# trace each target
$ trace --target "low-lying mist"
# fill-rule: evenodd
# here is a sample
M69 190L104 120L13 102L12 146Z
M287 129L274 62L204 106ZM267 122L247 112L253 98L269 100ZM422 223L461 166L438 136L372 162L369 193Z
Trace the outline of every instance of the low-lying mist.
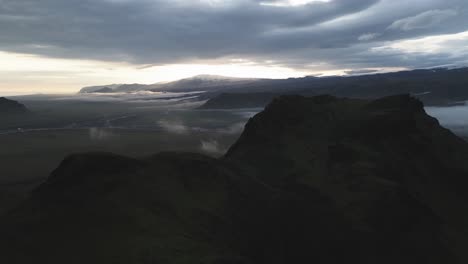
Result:
M461 105L446 107L425 107L428 114L438 119L441 125L451 130L455 133L459 135L464 137L468 137L468 105Z
M24 104L33 114L22 119L4 120L0 124L0 156L4 162L0 163L0 183L13 183L32 180L39 182L50 174L66 156L74 153L93 152L110 152L132 157L144 157L163 151L196 152L215 157L223 155L241 134L248 119L263 109L199 110L198 107L203 101L191 99L197 94L151 93L124 94L34 95L14 98Z
M106 140L114 138L116 136L111 130L103 128L93 127L94 128L89 128L89 136L91 140Z
M176 102L182 100L192 99L197 98L200 93L201 92L170 93L172 92L162 92L140 91L142 92L122 93L105 93L83 94L76 94L56 96L51 97L50 100L61 101L77 101L100 102L124 102L135 103L142 102L140 103L157 102Z
M200 152L215 156L219 156L225 154L230 146L228 143L223 142L222 138L237 138L243 131L247 121L243 121L237 122L223 126L218 126L214 128L195 126L191 126L180 120L168 120L165 119L158 121L158 124L165 132L177 135L181 135L189 137L195 134L203 133L203 138L200 142Z
M227 148L225 146L221 146L219 142L216 140L206 140L208 141L202 140L201 143L201 151L209 154L216 155L222 155L226 153L227 152Z

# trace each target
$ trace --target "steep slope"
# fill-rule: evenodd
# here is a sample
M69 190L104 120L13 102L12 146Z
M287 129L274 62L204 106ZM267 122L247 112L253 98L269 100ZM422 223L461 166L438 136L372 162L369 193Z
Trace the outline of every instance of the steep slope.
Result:
M468 183L468 166L465 161L468 157L468 144L439 125L437 121L425 113L421 102L408 96L404 95L384 98L374 101L343 99L327 96L308 98L293 96L285 96L276 100L248 123L242 136L230 150L225 158L240 165L267 185L295 192L297 188L309 188L317 190L333 200L353 226L362 231L361 237L368 236L373 242L371 248L390 263L401 262L401 256L419 262L429 256L437 263L436 259L444 260L443 248L467 261L464 248L468 245L468 230L465 224L468 220L467 196L465 190ZM380 260L375 263L388 263Z
M265 110L250 120L242 136L223 158L218 160L195 154L163 153L139 160L103 153L80 154L67 157L45 183L33 192L29 200L2 219L0 231L0 262L5 263L306 263L466 263L468 198L464 189L468 182L468 144L440 126L436 120L426 115L421 102L406 95L372 101L335 98L331 96L310 97L284 96L274 100Z
M24 114L29 112L27 108L22 104L16 101L12 100L2 97L0 97L0 116L3 115L7 115Z

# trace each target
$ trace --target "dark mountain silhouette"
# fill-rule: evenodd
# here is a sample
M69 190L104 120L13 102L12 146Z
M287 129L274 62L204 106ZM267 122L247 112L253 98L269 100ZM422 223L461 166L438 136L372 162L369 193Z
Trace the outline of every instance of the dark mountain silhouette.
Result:
M304 97L300 96L281 96L268 105L265 110L250 120L240 138L222 159L212 159L199 154L176 153L162 153L143 159L134 159L106 153L77 154L66 158L43 185L35 190L27 201L2 219L0 238L0 262L5 263L350 263L466 263L468 240L468 197L465 190L468 183L468 143L441 127L437 120L427 115L421 102L406 94L374 100L342 99L331 96Z
M0 97L0 116L3 115L10 115L25 114L29 112L27 108L22 104L16 101L12 100L2 97Z
M468 83L468 68L461 68L459 69L436 69L418 70L368 75L337 77L315 77L295 78L284 80L274 80L266 81L247 87L234 90L237 92L270 92L275 91L278 93L292 93L290 92L301 93L307 91L312 91L318 94L331 94L337 96L370 99L399 94L407 93L421 100L426 104L448 104L468 100L468 93L465 88Z
M463 103L468 100L468 68L460 69L440 69L405 71L401 72L345 77L325 77L321 78L313 77L297 78L293 79L260 81L245 87L239 87L222 91L227 94L237 93L239 95L233 96L219 95L219 92L210 93L204 96L212 100L207 102L208 106L202 106L202 108L208 107L213 108L222 108L221 103L230 106L227 108L237 108L236 105L242 105L242 101L249 100L251 93L259 94L263 93L267 96L272 93L279 95L294 94L298 94L307 96L321 94L331 94L335 96L368 99L372 99L399 94L408 93L424 102L425 105L449 105ZM263 107L267 104L259 100L254 107Z

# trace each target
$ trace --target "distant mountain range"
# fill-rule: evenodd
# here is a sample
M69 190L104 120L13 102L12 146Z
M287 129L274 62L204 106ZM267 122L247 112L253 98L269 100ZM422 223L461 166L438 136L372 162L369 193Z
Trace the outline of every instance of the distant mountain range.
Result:
M433 69L417 70L378 74L342 77L312 77L281 79L277 80L271 79L243 79L217 76L203 75L164 84L142 85L138 84L101 86L83 88L80 93L103 92L121 92L144 91L185 92L202 91L206 92L200 99L210 99L222 93L234 93L301 94L329 94L342 97L365 98L375 98L397 94L408 93L418 98L428 105L442 105L453 104L468 100L468 68L460 68L458 69Z
M468 195L466 191L468 184L468 143L439 125L437 120L427 115L420 101L407 95L392 96L376 100L342 99L331 96L304 97L290 95L277 98L248 122L240 138L221 159L214 159L199 154L179 153L161 153L145 158L137 159L106 153L75 154L67 157L45 182L32 193L29 199L0 219L0 263L38 264L86 263L90 264L125 263L288 264L292 263L411 264L417 263L446 264L468 263L466 249L468 245Z
M117 84L101 86L95 86L82 88L79 93L105 93L116 92L122 93L140 91L149 91L182 92L205 91L215 91L234 88L240 86L249 84L262 80L260 79L236 78L212 75L199 75L193 77L167 83L159 83L147 85L139 84Z

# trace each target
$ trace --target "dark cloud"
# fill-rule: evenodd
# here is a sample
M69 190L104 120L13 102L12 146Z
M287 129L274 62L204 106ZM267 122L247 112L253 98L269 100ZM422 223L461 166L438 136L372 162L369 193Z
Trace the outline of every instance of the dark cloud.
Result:
M274 63L307 70L334 68L409 67L433 66L467 61L468 55L462 52L454 53L453 49L461 48L467 45L468 41L452 44L452 50L442 50L436 53L412 52L396 49L382 49L393 42L424 36L459 33L468 30L468 2L464 0L334 0L327 2L318 1L299 6L273 6L264 4L278 1L242 0L90 0L1 0L0 5L0 50L29 53L62 58L80 58L128 62L147 65L200 61L225 61L229 59L241 58L264 63Z

